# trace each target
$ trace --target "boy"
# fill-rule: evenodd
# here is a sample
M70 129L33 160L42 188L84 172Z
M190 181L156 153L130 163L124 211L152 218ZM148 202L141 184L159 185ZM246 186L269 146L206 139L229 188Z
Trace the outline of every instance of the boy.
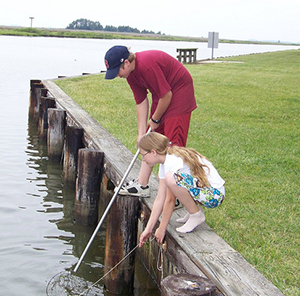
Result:
M138 133L137 144L146 131L149 125L152 131L155 131L168 137L172 145L182 146L185 147L187 139L191 115L192 111L197 108L194 92L193 80L186 68L177 60L164 52L156 50L151 50L134 53L130 52L126 46L114 46L107 51L105 58L105 63L107 71L104 79L114 79L115 77L126 78L129 85L133 93L136 104L138 123ZM137 180L132 180L121 188L118 194L146 197L150 196L150 191L148 183L152 168L142 161L141 169ZM149 107L149 103L147 95L149 89L152 95L152 100L149 119L148 120Z

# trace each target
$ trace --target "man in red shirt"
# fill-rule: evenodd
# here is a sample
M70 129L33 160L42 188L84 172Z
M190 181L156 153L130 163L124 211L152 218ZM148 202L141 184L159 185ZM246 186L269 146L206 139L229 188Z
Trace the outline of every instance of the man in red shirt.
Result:
M194 92L193 81L191 76L185 67L177 60L164 52L156 50L151 50L134 53L130 52L126 46L114 46L108 50L105 56L105 62L107 71L104 79L114 79L115 77L126 78L132 90L136 104L138 123L138 133L137 144L147 130L147 126L151 126L151 130L163 134L169 138L171 145L186 146L187 139L191 115L192 111L197 108ZM148 197L150 192L148 183L152 168L142 161L141 169L137 180L133 180L123 186L119 193L125 195L135 195L144 197ZM148 90L152 95L152 100L149 119L148 120L149 109Z

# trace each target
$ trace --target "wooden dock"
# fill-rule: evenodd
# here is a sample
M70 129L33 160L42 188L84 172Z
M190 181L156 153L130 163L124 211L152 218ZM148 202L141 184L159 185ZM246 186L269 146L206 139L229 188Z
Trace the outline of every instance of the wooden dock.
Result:
M261 274L238 253L231 247L208 226L204 223L191 233L185 234L178 233L175 229L178 225L176 219L184 214L184 208L174 211L167 229L166 239L163 248L162 272L157 270L159 248L155 240L151 241L149 248L140 248L141 257L146 267L159 284L163 278L175 273L185 273L205 277L211 280L216 286L218 290L216 295L236 296L247 295L283 296L280 290L276 287ZM49 96L55 98L57 105L66 111L68 124L84 128L84 143L86 148L101 150L104 154L104 178L109 179L115 186L121 180L133 157L132 153L121 143L110 134L95 120L57 86L53 80L43 80L42 84L48 91ZM150 179L151 197L141 199L140 231L146 225L157 192L158 180L153 174ZM140 163L138 159L128 176L128 180L135 178L139 174Z

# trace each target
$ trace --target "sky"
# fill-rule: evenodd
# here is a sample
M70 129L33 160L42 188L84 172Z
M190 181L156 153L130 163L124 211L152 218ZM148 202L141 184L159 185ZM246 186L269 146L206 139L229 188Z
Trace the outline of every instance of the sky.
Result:
M300 0L151 0L147 1L139 0L122 1L118 0L36 0L10 0L0 2L0 25L30 27L31 23L30 17L34 17L32 25L37 28L65 28L73 21L82 18L100 22L102 26L128 26L141 30L153 31L175 36L208 37L208 32L219 32L219 39L249 40L291 42L300 43Z

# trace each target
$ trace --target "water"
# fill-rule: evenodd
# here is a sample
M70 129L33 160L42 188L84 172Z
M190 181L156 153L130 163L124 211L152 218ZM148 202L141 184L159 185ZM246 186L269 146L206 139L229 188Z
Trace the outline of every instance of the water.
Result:
M133 52L149 49L161 49L176 57L176 48L199 47L197 59L211 58L211 51L205 43L170 42L158 41L69 39L17 37L0 36L0 97L1 101L0 116L1 135L0 144L0 259L1 295L19 296L46 295L46 286L51 277L67 268L74 268L93 231L91 227L78 226L73 224L72 206L74 193L64 191L61 182L61 165L50 164L46 156L46 148L39 140L36 132L28 121L29 85L31 79L44 79L55 78L60 75L72 76L84 73L94 73L104 70L103 58L107 49L116 44L130 45ZM105 243L105 229L103 228L99 233L78 271L78 275L93 282L103 275L103 254ZM214 57L299 48L294 46L244 45L220 44L218 49L214 49ZM155 295L155 292L145 291L143 295Z

